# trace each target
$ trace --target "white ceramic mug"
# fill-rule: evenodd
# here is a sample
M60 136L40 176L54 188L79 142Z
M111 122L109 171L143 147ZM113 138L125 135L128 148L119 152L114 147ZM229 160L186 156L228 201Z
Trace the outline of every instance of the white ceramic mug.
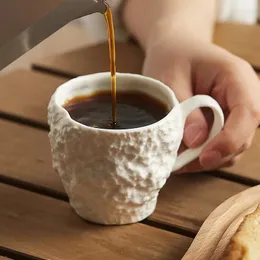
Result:
M63 107L67 100L77 96L88 95L97 91L110 89L110 73L99 73L80 77L69 81L59 87L53 95L48 108L48 120L50 127L50 132L49 136L52 150L53 166L58 172L69 197L71 205L80 216L90 221L103 224L124 224L138 222L152 214L155 209L159 191L164 185L171 172L177 170L198 157L203 147L215 136L221 131L224 123L224 118L221 108L215 100L208 96L195 96L179 104L173 92L164 84L153 79L139 75L117 73L117 91L127 91L132 90L145 93L158 99L168 106L169 111L168 115L156 123L143 127L124 130L108 130L89 127L74 121ZM201 147L194 149L189 149L177 157L177 153L183 137L185 120L192 111L200 107L210 107L214 113L214 123L208 139Z

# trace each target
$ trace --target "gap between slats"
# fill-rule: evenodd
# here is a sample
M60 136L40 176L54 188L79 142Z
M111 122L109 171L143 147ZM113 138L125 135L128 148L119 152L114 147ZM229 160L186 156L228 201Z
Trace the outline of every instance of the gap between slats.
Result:
M69 199L66 193L59 192L55 190L38 185L33 184L28 182L19 180L15 178L10 177L3 175L0 174L0 183L1 183L14 187L28 191L42 195L66 202L69 202ZM146 219L140 222L140 223L156 228L171 232L188 237L193 238L196 236L196 232L193 231L182 227L168 225L154 221L152 220Z
M16 251L12 249L7 248L0 246L0 256L1 256L7 257L14 260L44 260L44 259L30 255L22 253L23 252Z

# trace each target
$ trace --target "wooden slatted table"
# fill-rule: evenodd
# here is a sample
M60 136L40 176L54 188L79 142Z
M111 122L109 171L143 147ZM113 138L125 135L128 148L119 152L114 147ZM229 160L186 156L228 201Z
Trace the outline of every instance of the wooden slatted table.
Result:
M79 218L69 207L68 200L59 178L52 168L48 136L47 113L46 109L51 95L60 84L75 76L109 70L107 45L91 46L87 44L74 47L70 45L70 50L44 59L34 56L30 61L30 67L19 67L0 74L0 208L0 259L28 259L79 260L142 259L177 260L182 258L205 219L217 206L230 197L260 182L260 163L257 157L260 150L260 129L257 131L252 148L247 152L242 160L234 167L213 172L172 176L160 193L158 204L155 213L141 223L119 227L105 227L89 223ZM214 39L215 43L246 59L257 69L260 64L260 27L229 24L217 24ZM125 72L140 73L143 59L143 54L139 48L132 44L118 44L117 48L118 64L118 71ZM61 40L58 34L42 44L49 47ZM84 39L79 34L79 41ZM77 32L73 31L75 37Z

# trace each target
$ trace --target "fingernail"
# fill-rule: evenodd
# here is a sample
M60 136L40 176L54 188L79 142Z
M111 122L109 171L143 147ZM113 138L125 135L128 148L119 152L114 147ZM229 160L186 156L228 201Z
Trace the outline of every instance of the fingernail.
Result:
M222 157L220 152L216 151L208 151L210 152L203 153L200 158L200 162L203 167L207 170L213 169L219 166L221 162Z
M184 140L186 145L190 147L192 147L198 143L200 139L201 138L203 133L202 132L202 127L198 124L191 124L187 126L184 132Z

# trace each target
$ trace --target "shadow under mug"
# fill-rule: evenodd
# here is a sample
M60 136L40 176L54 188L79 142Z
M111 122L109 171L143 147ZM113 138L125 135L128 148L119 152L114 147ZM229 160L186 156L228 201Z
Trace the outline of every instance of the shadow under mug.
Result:
M147 94L166 104L169 110L169 114L156 123L143 127L133 129L117 130L98 129L86 126L74 121L63 107L67 100L79 96L89 95L97 91L110 89L110 72L82 76L71 80L60 86L52 96L48 109L48 122L50 126L49 136L51 145L53 166L59 174L72 206L78 215L89 221L104 224L127 224L140 221L152 214L155 209L159 191L164 185L171 172L180 168L197 158L205 145L221 131L224 123L223 113L218 103L209 96L201 95L195 96L185 101L180 104L171 90L161 82L141 75L117 73L117 91L136 91ZM183 137L185 121L188 115L194 110L201 107L210 107L214 114L214 122L210 134L204 144L195 149L188 149L177 157L177 153Z

